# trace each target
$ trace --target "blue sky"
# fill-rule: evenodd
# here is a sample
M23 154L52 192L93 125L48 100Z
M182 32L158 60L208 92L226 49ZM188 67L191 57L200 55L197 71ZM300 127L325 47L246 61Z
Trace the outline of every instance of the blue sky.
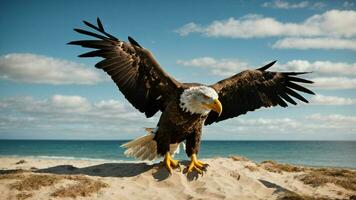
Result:
M271 70L315 71L312 75L304 76L315 81L313 88L317 96L305 96L312 101L308 105L302 104L296 107L264 109L230 120L204 128L203 139L242 140L356 140L356 134L356 27L356 3L352 1L304 1L268 0L262 1L116 1L23 1L12 1L2 2L0 17L0 116L0 139L129 139L144 134L142 127L154 127L160 115L148 120L140 113L132 108L105 73L92 67L100 59L83 59L76 57L86 49L65 45L69 41L86 38L74 32L73 28L84 28L82 20L93 22L100 17L107 31L125 41L129 34L146 48L151 50L164 69L179 80L185 82L198 82L210 84L245 69L255 68L269 61L278 60L278 64Z

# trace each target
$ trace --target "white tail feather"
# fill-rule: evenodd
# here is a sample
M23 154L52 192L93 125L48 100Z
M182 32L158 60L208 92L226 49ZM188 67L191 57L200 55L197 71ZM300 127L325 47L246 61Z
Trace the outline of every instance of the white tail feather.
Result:
M152 160L156 158L157 156L157 145L155 140L153 140L155 135L153 131L153 129L146 129L149 133L141 137L135 139L120 146L126 148L126 151L123 153L128 157L133 157L140 160Z
M140 160L153 160L158 157L157 156L157 143L154 139L156 130L157 129L149 128L144 129L148 132L146 135L140 137L126 143L120 146L126 148L125 152L123 153L128 157L133 157ZM174 144L170 144L170 154L174 156L174 154L179 153L180 148L180 143L176 143ZM184 142L183 146L185 150Z

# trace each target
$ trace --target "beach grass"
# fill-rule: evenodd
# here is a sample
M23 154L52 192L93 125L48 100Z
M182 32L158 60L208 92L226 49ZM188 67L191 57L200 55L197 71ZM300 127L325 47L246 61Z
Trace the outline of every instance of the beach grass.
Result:
M75 198L79 196L83 197L87 197L94 193L96 193L102 189L103 188L108 187L108 184L98 180L93 180L89 178L82 176L64 176L69 180L73 180L77 182L77 183L68 187L62 187L58 189L51 194L51 196L56 197L64 197Z
M73 181L75 183L64 187L63 186L56 188L54 192L52 192L50 196L55 197L60 197L62 198L67 197L71 198L82 197L87 197L94 193L96 193L103 188L109 185L99 180L94 180L85 176L81 175L64 175L42 174L34 174L24 170L14 170L4 174L0 174L0 179L13 179L18 180L8 186L11 190L15 190L19 192L16 196L16 199L23 200L32 197L34 193L39 190L43 187L54 186L61 181L65 180L69 181Z
M305 168L304 167L294 166L294 165L278 163L278 162L270 160L265 161L261 162L260 166L262 167L268 171L273 172L280 173L284 171L285 172L301 172L305 170Z
M356 192L356 171L347 170L347 169L325 168L308 168L308 169L305 174L298 176L298 178L306 184L310 185L314 187L322 186L328 183L331 183Z
M297 176L297 178L306 184L316 187L322 186L328 183L331 183L356 192L356 171L352 170L345 169L331 168L323 168L305 167L279 163L275 161L268 160L261 162L260 166L268 171L277 173L288 172L303 172L303 174Z

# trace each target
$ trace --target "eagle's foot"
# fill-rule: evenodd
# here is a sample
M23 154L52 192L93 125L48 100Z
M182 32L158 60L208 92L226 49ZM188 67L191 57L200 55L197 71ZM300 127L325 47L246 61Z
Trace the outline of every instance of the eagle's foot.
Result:
M180 168L179 162L178 161L173 159L168 151L165 156L164 161L165 166L170 174L172 174L172 167L175 168Z
M206 167L209 165L202 162L197 159L196 154L192 154L191 157L191 161L189 165L186 170L187 173L189 173L193 171L193 169L197 171L197 173L202 174L204 173L202 172L206 172Z

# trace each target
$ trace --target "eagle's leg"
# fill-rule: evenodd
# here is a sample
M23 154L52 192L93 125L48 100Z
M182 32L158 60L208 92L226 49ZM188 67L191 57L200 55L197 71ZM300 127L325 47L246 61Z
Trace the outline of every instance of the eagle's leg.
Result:
M201 126L196 126L194 132L188 135L186 139L186 151L187 155L191 158L191 161L189 165L185 170L188 173L193 172L191 171L196 170L199 174L203 174L204 170L205 172L208 165L202 162L197 159L197 154L199 150L200 146L201 132Z
M171 157L170 152L168 152L165 154L164 163L165 165L170 174L172 174L172 167L175 168L180 167L180 166L177 160L175 160Z
M191 157L191 161L187 169L188 174L189 173L193 171L194 168L199 174L203 174L204 171L206 171L206 166L208 165L198 160L196 154L192 154Z

